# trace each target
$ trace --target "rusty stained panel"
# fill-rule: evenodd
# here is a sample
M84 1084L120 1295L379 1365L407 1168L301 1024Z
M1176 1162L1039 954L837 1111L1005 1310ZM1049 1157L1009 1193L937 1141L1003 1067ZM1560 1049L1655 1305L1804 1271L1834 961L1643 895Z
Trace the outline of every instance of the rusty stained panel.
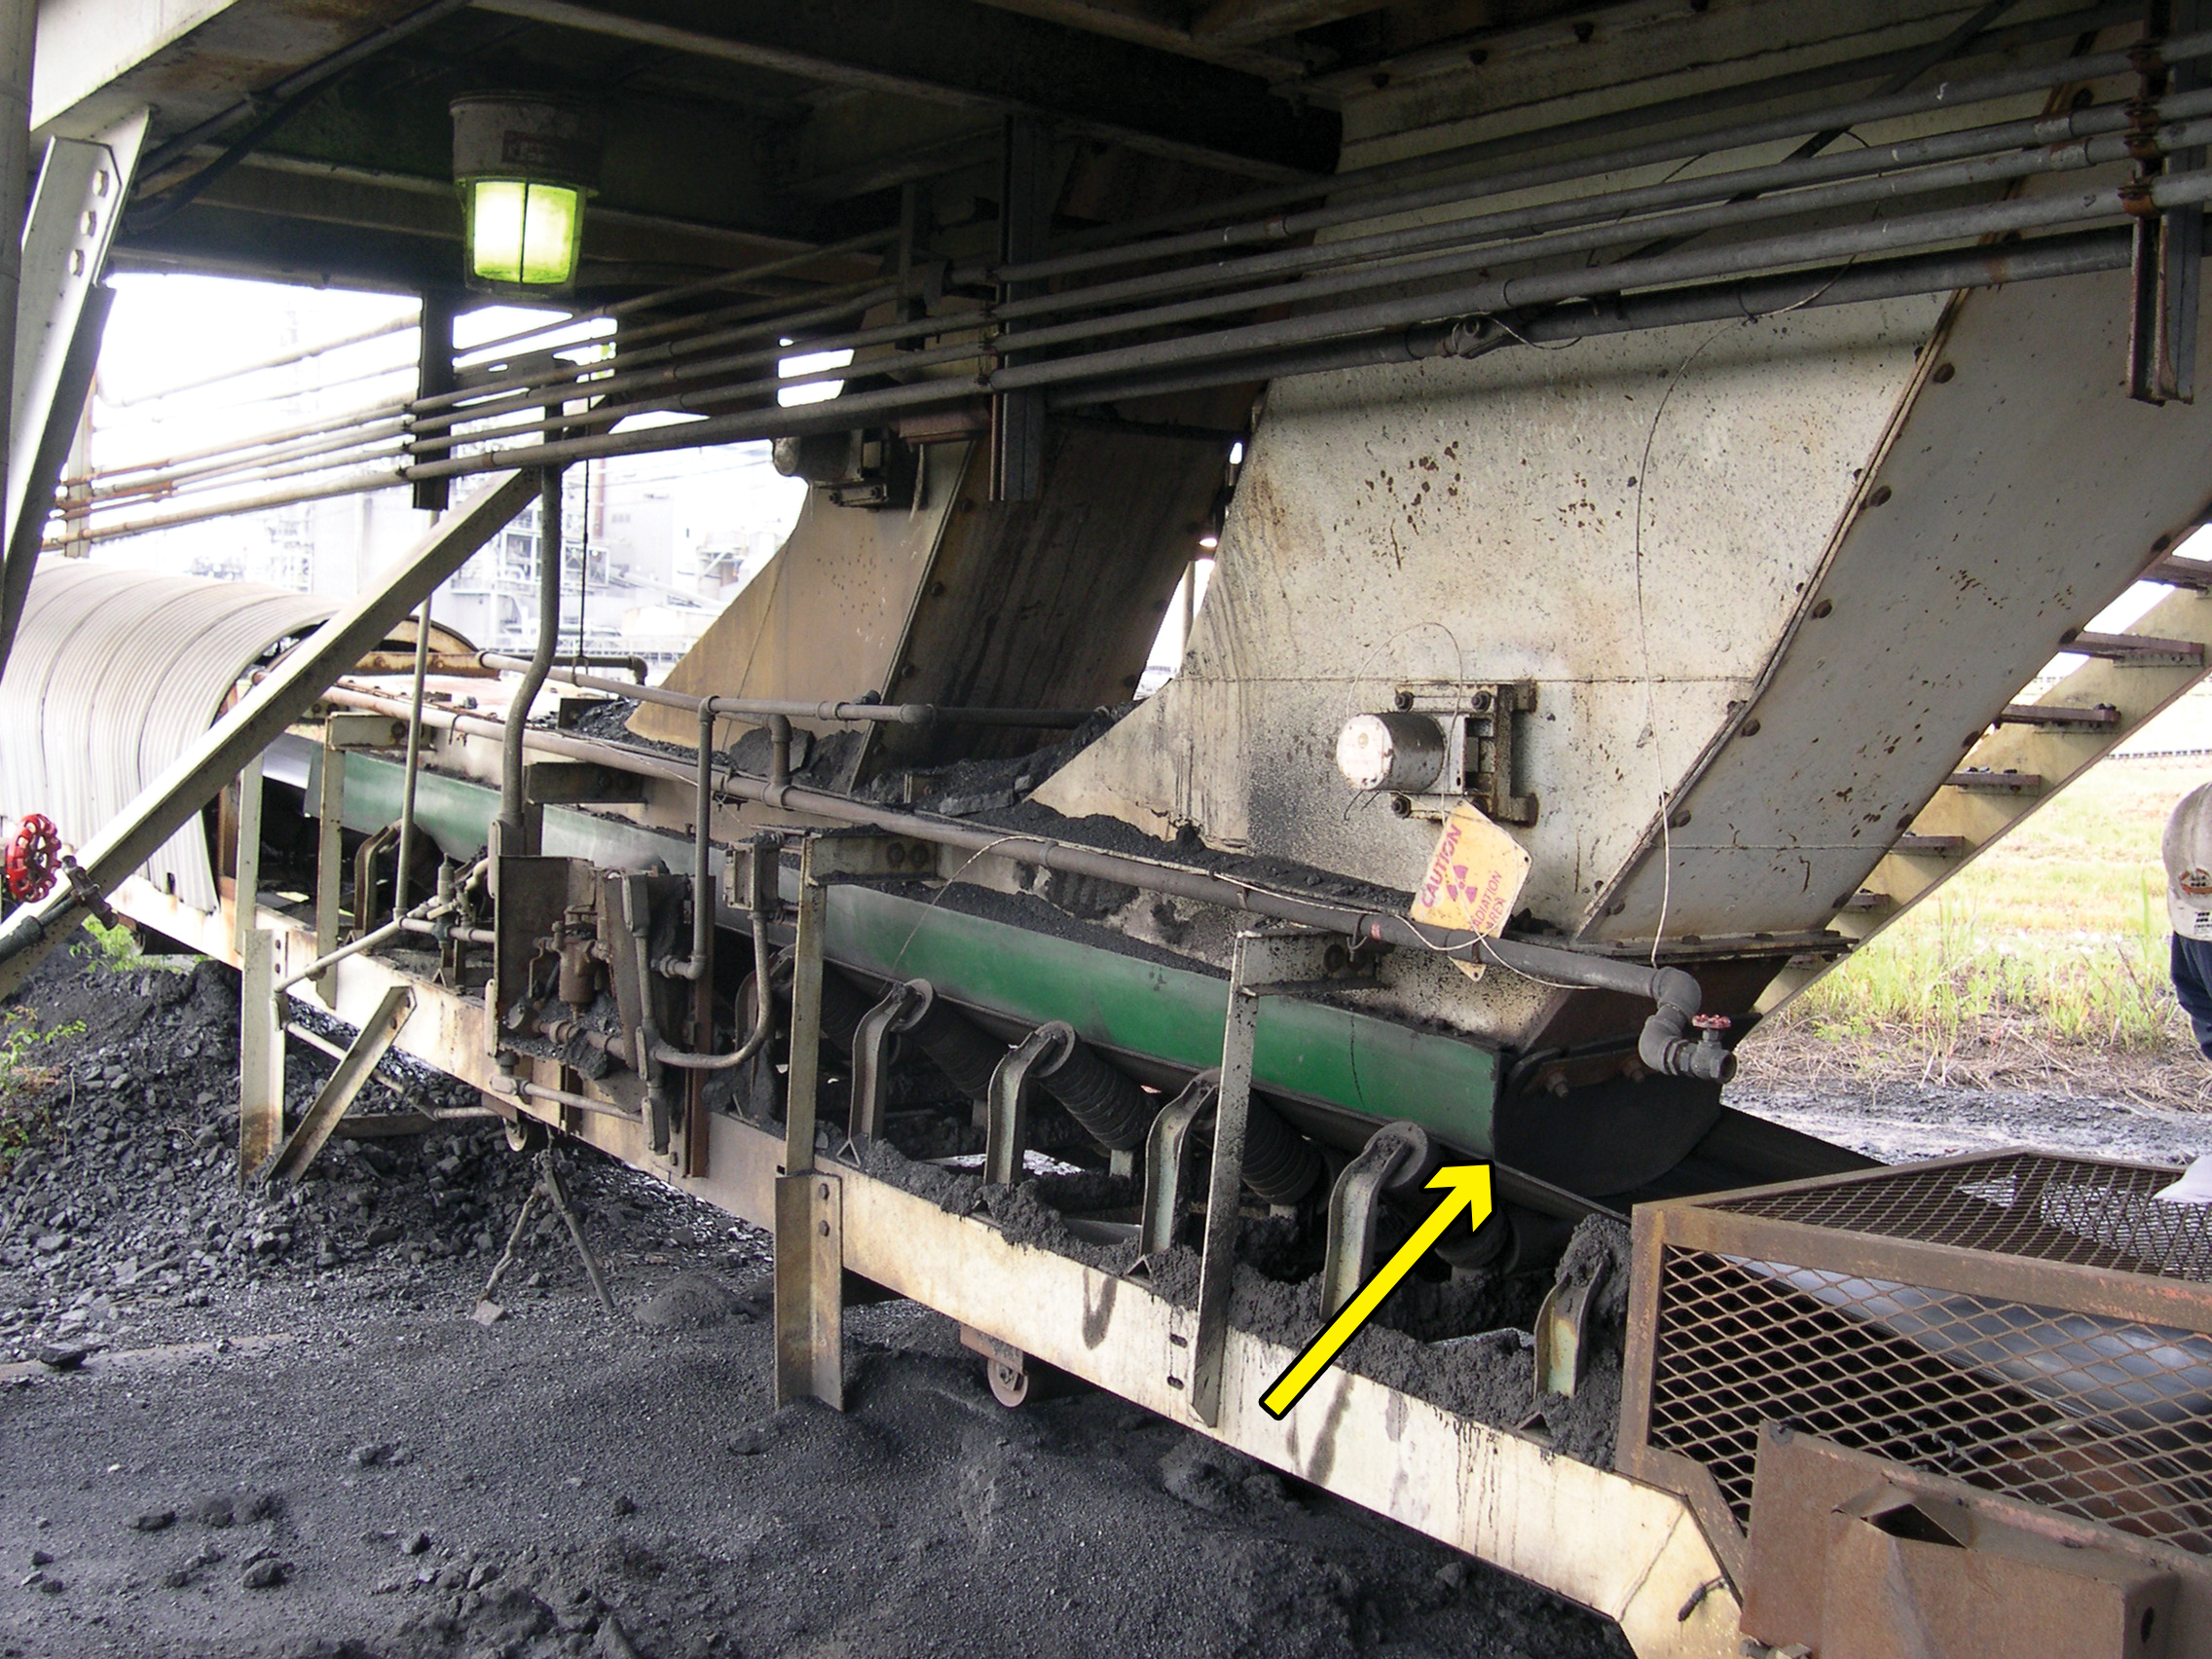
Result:
M916 612L902 659L896 697L952 707L1082 708L1128 701L1184 570L1202 550L1197 545L1226 473L1227 439L1142 435L1054 422L1049 436L1044 498L1030 503L990 504L981 468L972 466ZM1023 753L1050 734L944 725L880 733L877 752L885 760L915 764ZM1252 395L1248 387L1153 405L1146 413L1158 421L1226 431L1240 429Z
M1648 939L1665 911L1667 932L1713 935L1820 928L1860 885L1989 723L2081 625L2130 585L2161 535L2173 539L2201 517L2211 488L2202 460L2212 441L2212 404L2149 406L2128 401L2120 380L2128 313L2124 273L2010 286L1963 295L1925 360L1892 441L1870 459L1855 503L1742 716L1718 732L1676 797L1670 847L1650 820L1639 854L1580 927L1584 940Z

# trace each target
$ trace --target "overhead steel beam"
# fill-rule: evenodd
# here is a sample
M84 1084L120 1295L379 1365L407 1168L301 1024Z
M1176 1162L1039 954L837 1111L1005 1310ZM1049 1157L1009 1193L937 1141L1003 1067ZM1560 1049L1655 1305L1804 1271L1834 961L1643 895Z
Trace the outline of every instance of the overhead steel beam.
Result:
M705 0L626 0L620 5L582 5L573 0L476 0L481 10L664 49L930 102L1044 119L1059 129L1249 176L1293 181L1333 169L1341 131L1337 116L1277 97L1261 78L962 0L909 0L869 12L865 29L830 0L805 0L737 13Z
M1214 0L1197 13L1190 29L1195 40L1224 44L1248 44L1279 37L1304 29L1382 9L1375 0Z
M1169 4L1149 4L1144 0L985 0L986 4L1155 49L1200 58L1260 75L1272 84L1302 78L1309 65L1299 57L1265 46L1197 38L1189 25L1188 8Z
M92 886L102 891L121 882L206 805L228 782L299 718L339 678L420 606L424 597L500 531L537 491L537 474L523 470L480 492L299 646L197 743L163 771L121 814L76 851L78 863ZM17 908L0 927L0 997L10 994L89 911L74 887L60 887L44 901Z
M56 139L50 141L22 237L20 280L15 313L13 386L0 527L5 527L4 558L0 558L0 672L4 672L27 595L63 463L74 439L92 384L112 294L99 282L150 114L142 109L92 140Z

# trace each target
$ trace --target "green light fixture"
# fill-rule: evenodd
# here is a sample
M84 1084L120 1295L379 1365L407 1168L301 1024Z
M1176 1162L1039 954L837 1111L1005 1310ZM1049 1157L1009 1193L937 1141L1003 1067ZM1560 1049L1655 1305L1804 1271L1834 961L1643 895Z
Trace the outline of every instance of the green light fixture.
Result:
M456 99L451 106L455 133L454 171L463 206L466 240L466 281L471 288L513 295L557 293L572 284L580 245L585 200L595 191L601 138L596 114L584 105L546 96L484 92Z

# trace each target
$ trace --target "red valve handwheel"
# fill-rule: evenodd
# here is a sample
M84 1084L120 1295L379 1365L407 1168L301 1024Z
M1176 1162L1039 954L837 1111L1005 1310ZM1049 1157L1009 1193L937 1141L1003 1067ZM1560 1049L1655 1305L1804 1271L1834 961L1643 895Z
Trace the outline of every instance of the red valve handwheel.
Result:
M45 897L55 886L60 864L61 845L56 825L44 814L30 813L21 820L8 843L5 860L5 878L8 895L18 901L33 902Z

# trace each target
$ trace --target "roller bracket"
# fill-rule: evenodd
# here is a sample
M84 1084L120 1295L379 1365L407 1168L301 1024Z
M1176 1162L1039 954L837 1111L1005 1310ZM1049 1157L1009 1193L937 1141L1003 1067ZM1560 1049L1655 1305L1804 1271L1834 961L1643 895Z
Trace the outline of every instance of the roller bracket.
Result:
M897 1036L912 1031L930 1010L935 995L927 980L894 981L879 1001L860 1019L853 1046L853 1069L846 1143L839 1156L850 1159L882 1134L892 1047Z
M987 1134L984 1172L986 1183L1011 1186L1021 1174L1026 1147L1029 1108L1038 1071L1051 1071L1067 1057L1077 1040L1071 1026L1056 1020L1037 1028L1007 1053L992 1073L986 1105Z

